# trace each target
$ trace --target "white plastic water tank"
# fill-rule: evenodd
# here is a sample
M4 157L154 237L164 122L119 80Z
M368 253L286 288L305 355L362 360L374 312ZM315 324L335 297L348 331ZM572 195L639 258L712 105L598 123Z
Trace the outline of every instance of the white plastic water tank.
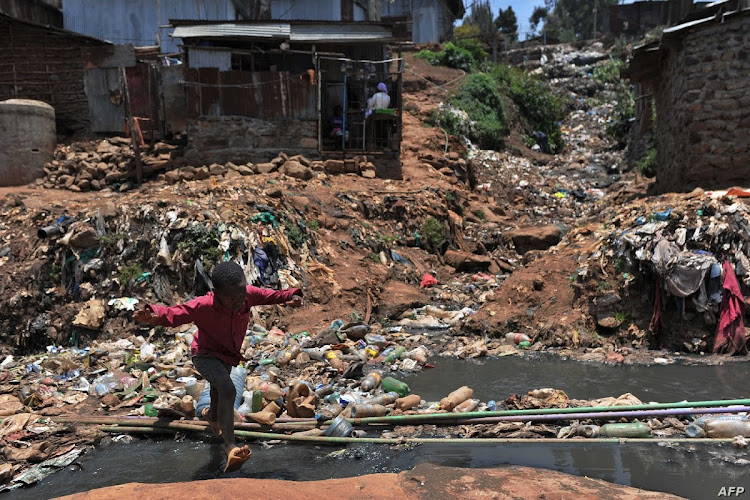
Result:
M55 111L53 107L44 102L24 99L12 99L0 102L0 186L13 186L27 184L45 175L43 165L53 159L56 142Z

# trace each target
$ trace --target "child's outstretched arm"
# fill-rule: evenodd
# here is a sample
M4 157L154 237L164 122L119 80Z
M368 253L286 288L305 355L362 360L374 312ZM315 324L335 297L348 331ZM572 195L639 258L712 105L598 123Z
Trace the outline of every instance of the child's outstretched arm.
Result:
M136 321L155 326L167 326L172 327L195 322L199 314L199 310L204 306L202 296L185 303L169 307L160 305L146 305L144 309L138 310L133 317Z
M275 290L247 285L247 291L248 295L253 305L261 305L284 304L294 307L299 307L305 303L302 297L303 293L299 288L292 288L284 290Z

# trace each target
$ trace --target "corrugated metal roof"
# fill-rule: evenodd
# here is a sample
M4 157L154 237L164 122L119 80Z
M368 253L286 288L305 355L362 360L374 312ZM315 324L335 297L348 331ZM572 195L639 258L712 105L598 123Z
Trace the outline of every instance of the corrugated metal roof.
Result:
M200 24L184 26L177 26L171 36L177 38L238 38L290 38L291 30L290 24L286 23L266 23L252 24L222 23L220 24Z
M290 40L296 42L364 42L371 41L375 42L386 41L392 38L392 31L382 26L365 24L361 25L349 24L301 24L292 26Z

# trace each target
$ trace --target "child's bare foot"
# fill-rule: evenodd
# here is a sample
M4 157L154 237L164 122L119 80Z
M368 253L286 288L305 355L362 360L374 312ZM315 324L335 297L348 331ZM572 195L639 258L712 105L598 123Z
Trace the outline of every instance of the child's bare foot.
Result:
M216 421L211 421L208 417L208 413L210 408L204 408L201 413L202 417L208 422L213 434L216 436L221 436L222 434L220 424Z
M239 470L242 466L250 457L252 453L248 446L246 445L242 447L235 447L228 453L226 466L224 470L225 473L229 472L233 472Z

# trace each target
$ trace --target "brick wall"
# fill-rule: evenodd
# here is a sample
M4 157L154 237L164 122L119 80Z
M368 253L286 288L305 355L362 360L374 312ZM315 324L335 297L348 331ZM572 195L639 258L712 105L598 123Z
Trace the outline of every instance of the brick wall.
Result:
M658 168L656 186L657 192L689 191L695 188L718 189L736 185L747 185L750 181L750 67L750 14L728 16L724 24L714 23L692 29L680 40L662 41L662 61L660 77L656 83L655 98L657 117Z

